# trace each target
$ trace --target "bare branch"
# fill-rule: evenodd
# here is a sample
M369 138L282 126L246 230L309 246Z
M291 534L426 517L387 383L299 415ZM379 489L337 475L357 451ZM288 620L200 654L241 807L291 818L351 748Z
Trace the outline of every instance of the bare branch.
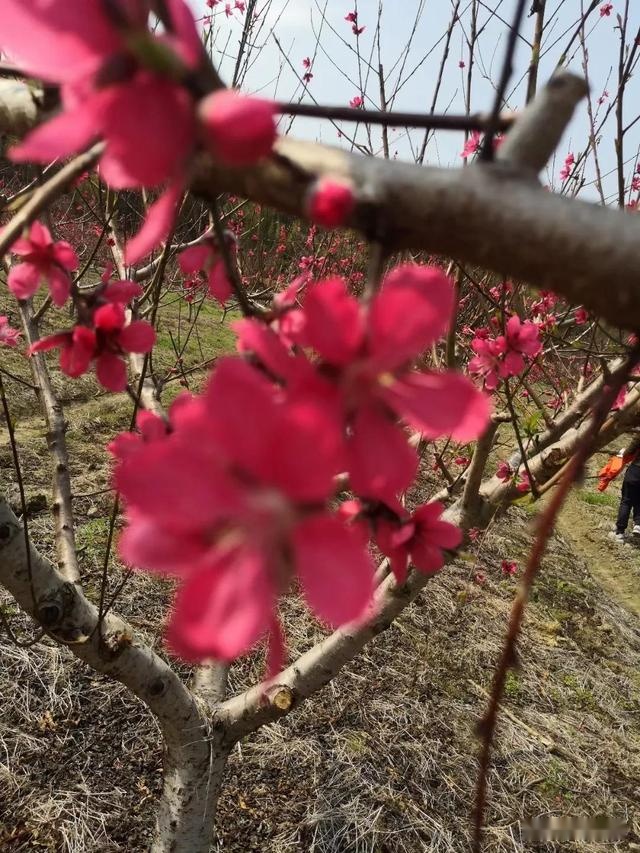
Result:
M588 94L585 79L564 71L555 74L541 92L519 116L517 121L498 150L496 160L540 172L545 166L558 145L564 132L574 113L576 106Z
M55 530L55 537L58 559L58 569L68 582L78 582L80 575L76 551L74 518L72 504L72 493L66 437L67 424L62 406L55 393L44 355L36 352L30 359L30 364L38 397L42 406L47 425L47 444L52 457L53 467L53 510ZM31 301L18 303L26 340L30 346L40 338Z

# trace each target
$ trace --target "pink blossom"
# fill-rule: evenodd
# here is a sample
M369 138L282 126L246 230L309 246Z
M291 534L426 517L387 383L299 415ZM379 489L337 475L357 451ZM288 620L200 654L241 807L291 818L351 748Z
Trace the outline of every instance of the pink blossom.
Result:
M192 69L201 57L201 46L193 18L183 0L174 0L169 4L175 32L170 39L152 36L146 26L147 10L145 3L130 3L119 9L125 23L116 26L102 3L88 3L77 0L51 0L45 6L37 0L6 0L3 18L2 47L27 69L49 81L62 84L63 112L35 130L11 152L17 161L45 162L77 152L100 136L107 142L100 164L103 178L115 188L156 186L180 172L196 138L196 123L192 99L186 88L170 79L176 63ZM150 51L157 58L163 51L166 71L158 72L158 62L145 65ZM117 58L123 66L123 57L128 66L125 78L111 71Z
M443 551L456 549L462 541L462 533L459 528L441 519L444 508L442 504L435 502L420 506L412 515L410 519L399 524L382 522L378 526L375 535L376 543L382 552L390 559L391 567L398 583L405 583L409 563L413 564L418 571L432 575L444 565Z
M613 9L613 3L603 3L599 10L600 17L609 16Z
M329 178L325 178L320 181L312 188L307 205L308 214L311 220L327 228L334 228L344 225L355 208L355 198L353 186L349 183Z
M532 359L539 354L542 348L539 329L535 324L528 320L523 323L517 315L513 315L506 324L505 347L504 362L501 371L502 376L518 375L524 368L524 355Z
M206 238L199 244L189 247L181 252L178 259L181 271L186 275L191 275L200 270L204 272L207 278L209 295L215 298L223 305L230 297L232 293L232 288L228 279L225 266L212 239ZM229 245L230 251L235 252L235 242Z
M258 98L241 95L233 90L220 90L206 97L199 106L199 114L204 126L207 139L212 154L223 162L233 166L242 166L251 165L270 154L276 138L275 107L272 102Z
M574 320L577 325L583 325L588 322L589 318L589 313L583 307L579 307L575 309L574 316Z
M539 337L539 328L529 320L523 322L516 314L508 320L504 334L493 339L486 337L477 337L470 343L475 354L469 363L469 371L482 377L487 390L496 390L501 379L520 374L525 366L524 357L533 358L539 353L542 347Z
M318 617L334 626L363 618L373 595L373 567L360 536L324 508L334 489L334 478L343 465L341 444L321 406L309 402L287 402L259 373L238 358L220 361L204 395L185 404L177 414L172 432L160 441L141 443L136 453L116 469L116 483L126 503L128 523L119 547L125 561L148 570L178 577L181 583L168 632L170 646L184 658L195 661L213 657L229 660L248 650L272 628L278 596L286 591L295 573L300 581L305 598Z
M503 574L508 576L512 576L516 574L518 570L518 565L516 561L508 560L502 560L501 565L501 570Z
M509 463L505 461L501 461L498 466L496 473L496 477L504 482L509 482L513 475L513 472Z
M10 327L8 318L4 315L0 315L0 346L15 347L19 344L19 340L22 333L18 330Z
M529 476L525 471L520 474L520 479L516 486L517 493L525 494L531 490L531 482Z
M465 62L463 60L459 60L458 65L458 66L460 69L464 69L466 66Z
M469 372L482 377L485 388L489 391L495 390L500 383L500 373L505 347L504 339L488 339L477 337L470 343L475 355L470 361L468 366Z
M569 153L565 159L563 167L560 172L560 181L566 181L570 175L575 164L575 158L573 153Z
M76 0L48 0L46 6L39 0L7 0L3 7L2 48L35 75L61 85L62 112L30 133L10 154L15 161L47 162L78 152L101 136L107 145L99 163L101 177L114 188L157 187L169 180L171 197L166 203L157 202L149 213L156 218L138 244L128 248L127 262L134 263L148 251L151 235L159 242L166 237L175 212L176 181L183 183L187 162L197 144L197 122L193 95L176 77L186 78L199 65L203 51L192 14L184 0L168 0L167 7L173 25L171 35L152 35L147 26L148 4L137 0L119 6L119 21L110 16L106 4Z
M481 571L474 572L474 577L473 579L476 584L480 586L485 586L487 578L485 573Z
M349 102L349 106L354 109L361 108L364 104L364 98L358 95L353 97Z
M460 154L460 158L467 159L476 153L480 146L482 137L478 131L472 131L465 143L463 150Z
M437 268L407 264L392 271L384 281L381 289L366 308L348 293L345 281L335 277L308 287L295 336L300 344L318 355L314 365L299 355L292 358L273 335L257 331L254 324L245 320L239 329L241 342L258 354L272 372L290 382L292 395L324 397L327 411L332 411L344 434L351 485L357 494L393 503L397 494L405 490L416 473L417 456L407 443L405 432L395 423L397 416L431 439L447 434L463 444L481 433L489 414L489 402L466 378L455 372L413 372L410 364L446 330L453 310L453 290L450 280ZM249 344L246 335L250 330L252 338Z
M626 401L627 395L628 393L626 385L623 385L620 390L611 408L612 411L616 411L623 407Z
M13 245L11 251L22 258L22 263L12 266L7 279L8 287L18 299L27 299L34 295L42 281L47 282L54 305L61 307L67 301L71 287L69 271L77 269L79 264L77 256L70 244L65 241L54 242L47 227L35 220L31 226L28 237L19 238Z
M60 369L74 379L84 374L94 362L96 376L101 385L107 389L116 392L125 390L127 383L127 370L124 358L128 353L148 353L155 343L155 333L153 327L145 321L126 322L125 302L122 298L122 287L114 288L109 295L109 285L100 289L100 304L90 310L90 314L87 318L91 325L76 325L72 330L55 334L37 341L29 348L29 355L53 349L60 349ZM119 282L114 284L122 285L131 283Z

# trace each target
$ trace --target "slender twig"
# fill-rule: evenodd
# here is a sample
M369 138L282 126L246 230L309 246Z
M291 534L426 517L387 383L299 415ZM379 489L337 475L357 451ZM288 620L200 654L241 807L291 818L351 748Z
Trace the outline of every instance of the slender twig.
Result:
M87 151L72 160L62 168L40 188L34 192L29 199L2 230L0 234L0 255L4 255L26 227L32 223L64 190L72 181L95 164L104 150L104 143L98 143Z
M494 138L499 129L499 118L505 96L506 90L513 73L513 59L527 0L518 0L512 24L509 33L505 57L503 64L500 80L496 92L494 106L488 123L486 127L485 136L479 154L479 160L489 162L493 159L494 149L493 151Z
M23 531L25 543L26 565L28 578L32 596L32 602L35 607L36 597L33 581L31 558L30 540L27 515L27 505L19 454L13 424L2 378L0 373L0 396L7 427L20 499Z
M438 130L473 131L481 131L493 128L495 132L508 130L515 121L515 116L501 116L499 110L497 116L480 113L468 115L429 114L394 111L375 110L337 106L330 106L301 103L287 103L279 102L276 106L278 111L284 114L328 119L380 125L387 127L411 127Z
M261 314L248 298L242 283L238 269L228 243L228 239L223 227L219 206L217 199L212 199L210 203L213 225L219 250L229 282L244 315L248 317L257 316Z

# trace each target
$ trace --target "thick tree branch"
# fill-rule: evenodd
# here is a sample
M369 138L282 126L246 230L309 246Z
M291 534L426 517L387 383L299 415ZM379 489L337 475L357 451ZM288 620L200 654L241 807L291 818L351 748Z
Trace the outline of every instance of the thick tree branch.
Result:
M304 216L307 191L317 178L330 175L352 180L359 201L349 224L369 234L374 223L385 231L385 244L393 249L420 249L467 262L560 293L570 301L585 306L616 325L630 328L640 326L640 227L635 216L553 194L504 163L480 165L461 170L428 168L350 154L342 150L286 138L276 143L277 156L249 170L231 170L202 157L193 182L193 190L210 199L222 191L230 191L293 214Z
M438 169L350 154L344 150L282 137L276 144L274 155L253 168L233 169L200 155L194 167L192 190L210 201L221 192L230 192L293 214L305 216L308 191L317 179L328 175L352 180L358 202L349 224L367 234L383 229L388 249L420 249L466 262L552 290L617 325L632 328L640 327L640 231L637 217L545 191L531 176L531 169L522 170L504 162L476 165L466 169ZM544 146L526 143L527 134L506 148L538 164L566 119L566 109L553 125L555 129ZM21 229L10 223L0 239L0 249L5 250ZM540 127L535 107L530 106L530 128ZM5 117L12 114L5 103L0 110ZM546 91L538 97L551 98Z
M22 135L35 126L42 118L44 98L44 92L42 88L36 85L30 85L25 80L8 78L0 78L0 132L15 135Z

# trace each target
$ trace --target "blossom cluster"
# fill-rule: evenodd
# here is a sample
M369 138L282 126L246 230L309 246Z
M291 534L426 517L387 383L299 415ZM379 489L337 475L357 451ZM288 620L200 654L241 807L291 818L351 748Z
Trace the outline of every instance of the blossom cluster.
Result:
M501 379L520 374L525 366L525 357L533 358L539 354L542 348L539 326L528 320L522 322L516 314L506 322L505 333L492 338L488 329L476 330L476 337L470 342L475 355L469 363L469 371L482 378L486 389L492 392L499 386Z
M38 340L29 349L29 355L54 349L60 349L60 368L68 376L76 378L87 372L94 364L97 379L105 389L117 392L124 391L127 386L126 356L130 353L144 354L152 351L156 338L153 326L144 320L130 320L127 316L127 305L142 294L141 285L130 281L111 281L107 269L101 285L89 293L76 294L74 302L79 319L74 327Z
M457 547L462 533L441 518L443 506L429 503L409 514L400 500L415 478L419 462L407 428L433 439L447 434L464 443L480 435L489 418L489 401L468 379L454 371L415 370L414 363L445 332L451 320L454 301L452 282L437 268L403 264L388 274L376 296L365 305L351 294L340 277L317 282L299 279L275 300L269 324L247 317L236 324L239 356L220 359L202 395L178 397L166 422L146 412L139 415L138 432L119 435L110 448L116 460L115 481L126 508L127 525L120 542L121 557L136 567L178 578L179 584L167 637L173 649L188 660L231 659L245 652L266 635L269 639L269 667L276 670L283 660L283 633L277 617L277 602L296 579L313 613L333 627L371 616L375 580L369 542L389 557L399 583L405 580L410 560L422 572L433 573L444 563L443 550ZM347 485L353 497L340 503L339 498Z
M176 214L192 156L201 145L223 162L236 167L250 164L270 153L276 134L273 103L258 98L244 97L230 90L212 91L198 82L208 61L191 11L185 0L165 0L166 18L164 31L150 28L151 0L112 0L108 3L85 0L4 0L0 49L29 73L61 86L62 112L32 132L10 152L13 160L46 163L82 150L100 137L106 144L99 163L101 176L112 188L167 188L150 208L145 225L127 247L127 261L134 264L167 237Z

